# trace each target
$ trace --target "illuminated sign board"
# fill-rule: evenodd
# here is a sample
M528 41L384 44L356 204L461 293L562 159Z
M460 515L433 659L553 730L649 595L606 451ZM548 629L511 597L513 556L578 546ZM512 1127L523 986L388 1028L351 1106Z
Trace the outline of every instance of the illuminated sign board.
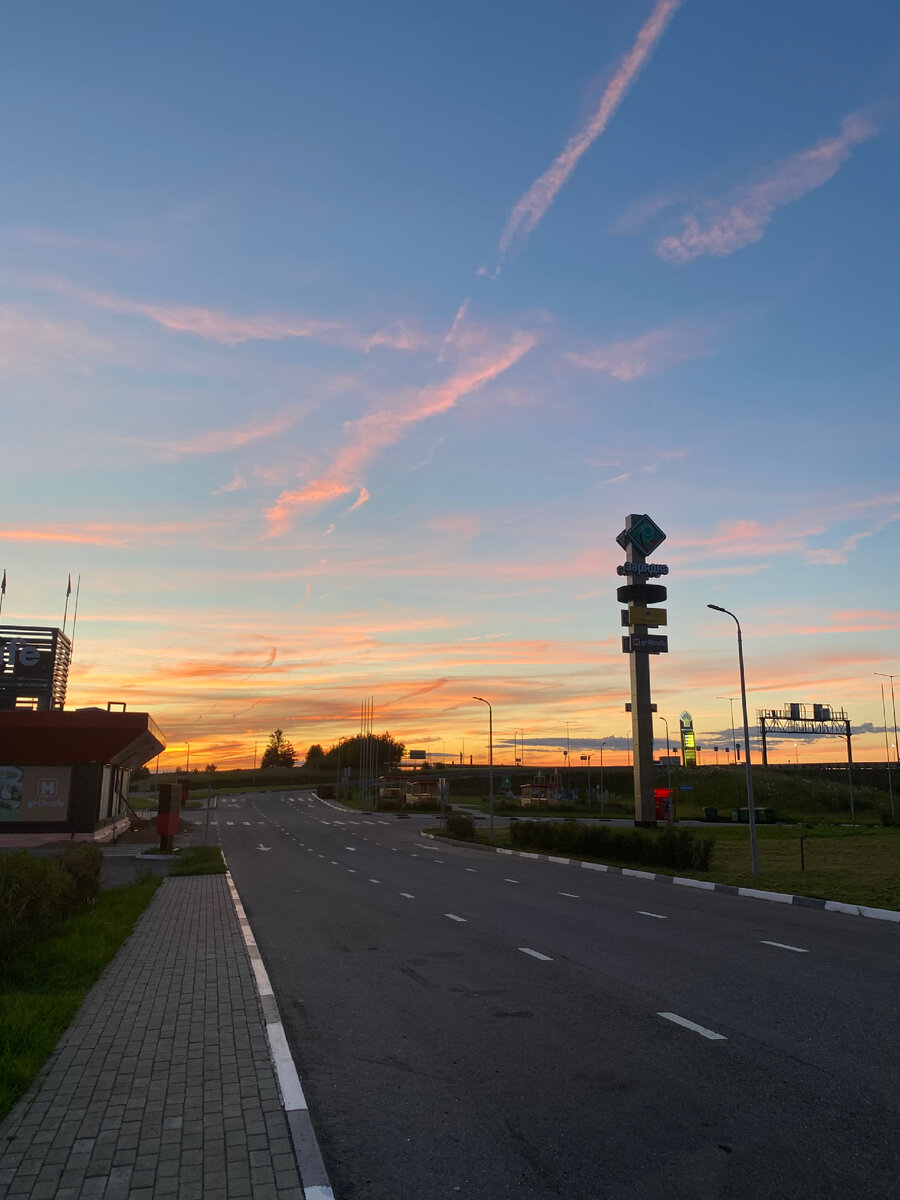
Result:
M627 549L630 543L640 555L649 556L667 537L661 529L647 514L643 514L632 526L618 535L616 540L623 549Z
M622 653L650 653L655 654L668 652L668 644L667 637L663 635L639 635L634 634L622 637Z
M680 725L683 761L684 767L693 767L697 766L696 746L691 713L684 711L680 717Z
M627 562L617 567L617 574L621 576L633 575L639 577L659 577L669 574L668 564L639 562Z
M667 610L660 608L652 608L644 606L632 605L629 609L623 610L621 615L622 625L635 625L658 626L667 624Z

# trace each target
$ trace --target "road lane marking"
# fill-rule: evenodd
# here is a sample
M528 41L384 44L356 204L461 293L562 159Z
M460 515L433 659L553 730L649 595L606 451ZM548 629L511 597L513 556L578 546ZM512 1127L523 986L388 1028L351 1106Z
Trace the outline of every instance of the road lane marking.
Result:
M411 853L411 857L417 858L419 857L418 854L414 853Z
M384 826L389 826L390 823L386 821L379 821L378 823Z
M473 868L465 868L466 871L470 873L477 873L477 870Z
M246 826L250 826L251 824L251 822L247 821L243 821L242 824Z
M668 1012L659 1012L657 1015L690 1030L695 1032L708 1039L713 1040L727 1040L726 1037L676 1014Z
M810 952L806 949L778 942L762 939L760 944L763 944L799 953L807 953Z
M571 898L580 898L578 895L570 893L562 892L558 892L559 895Z
M357 848L353 846L346 846L345 849L349 851L356 852Z
M504 878L504 881L516 884L520 883L520 881L515 879L509 878Z
M462 923L466 923L466 919L452 913L445 913L444 915L450 919L457 922Z
M339 865L338 861L336 860L330 860L332 866L333 865Z
M436 863L443 865L443 860L439 860L435 859L433 861Z
M351 868L352 869L348 869L348 873L356 873L356 870Z
M369 882L375 884L380 884L381 881L370 877Z
M530 948L524 947L519 947L520 951L541 961L554 961L550 957Z
M642 915L653 918L658 919L668 919L667 916L646 911L642 910L636 910L638 915Z
M414 895L407 893L403 892L399 893L399 894L405 898L411 899L415 898Z
M234 822L232 821L226 820L226 825L233 826L234 824Z

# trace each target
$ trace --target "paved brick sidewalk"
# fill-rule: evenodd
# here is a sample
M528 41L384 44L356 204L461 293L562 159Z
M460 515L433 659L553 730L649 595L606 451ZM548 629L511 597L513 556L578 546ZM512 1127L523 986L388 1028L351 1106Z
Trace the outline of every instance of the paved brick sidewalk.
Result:
M265 1027L250 962L224 876L171 878L164 882L128 940L90 994L35 1085L0 1126L0 1200L153 1199L163 1197L211 1200L304 1200L269 1052Z

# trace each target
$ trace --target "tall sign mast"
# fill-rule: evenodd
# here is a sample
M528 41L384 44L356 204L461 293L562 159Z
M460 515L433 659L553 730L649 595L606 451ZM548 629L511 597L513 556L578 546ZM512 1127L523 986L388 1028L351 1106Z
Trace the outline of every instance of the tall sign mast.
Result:
M617 599L628 607L622 612L622 624L630 631L622 639L622 649L630 658L631 702L636 826L654 827L656 823L654 790L653 729L649 655L668 652L667 637L650 631L667 623L666 609L650 607L667 599L667 587L648 581L668 574L668 565L647 563L647 559L665 540L666 535L647 514L631 514L626 517L625 528L616 540L625 552L626 562L617 568L618 575L627 577L629 581L617 589Z

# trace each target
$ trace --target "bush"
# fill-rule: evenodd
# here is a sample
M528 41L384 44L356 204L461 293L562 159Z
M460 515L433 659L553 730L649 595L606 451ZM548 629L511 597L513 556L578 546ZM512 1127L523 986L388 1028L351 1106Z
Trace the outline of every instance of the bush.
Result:
M460 813L452 812L448 816L446 822L446 831L449 836L460 840L475 841L475 822L470 816Z
M23 850L0 855L0 963L6 962L27 945L45 936L53 927L76 907L78 902L76 886L71 876L62 870L57 859L38 858Z
M603 826L590 826L567 822L517 821L510 829L511 842L514 847L543 853L572 855L685 870L707 871L710 867L713 845L711 840L697 837L687 830L667 828L659 832Z
M73 881L78 902L84 902L95 899L99 893L102 861L102 853L97 845L83 843L67 846L58 857L58 863L63 872Z

